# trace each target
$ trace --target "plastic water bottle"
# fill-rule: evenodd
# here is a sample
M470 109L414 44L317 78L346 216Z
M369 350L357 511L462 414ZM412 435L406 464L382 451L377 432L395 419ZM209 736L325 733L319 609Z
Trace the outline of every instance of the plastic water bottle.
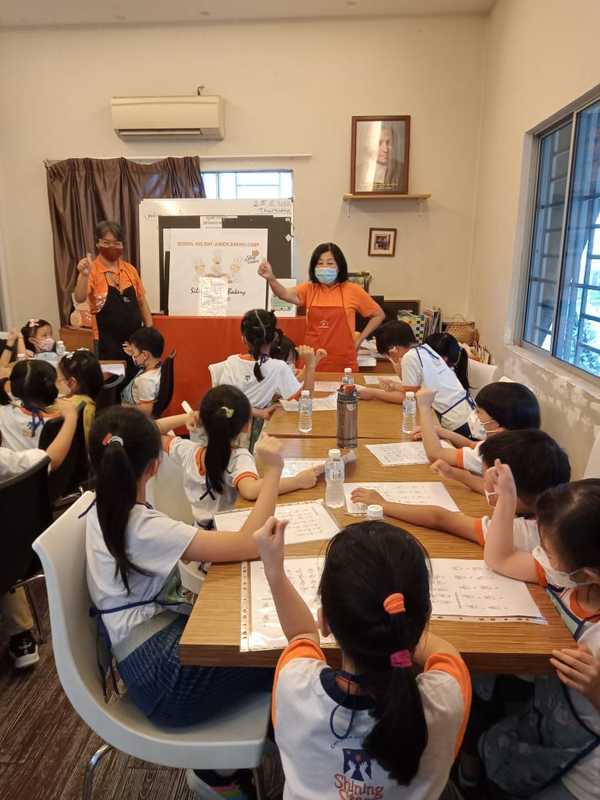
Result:
M406 392L405 398L403 404L403 412L402 432L406 434L410 434L414 433L416 425L416 400L414 392L408 391L410 392Z
M345 502L344 487L345 467L339 449L329 449L328 458L325 465L325 475L326 483L325 502L328 507L333 508L339 508L344 506Z
M384 515L382 506L377 504L367 505L367 520L383 520Z
M56 343L56 347L55 351L58 358L60 359L64 356L66 352L66 348L64 342L65 341L59 340Z
M352 449L357 447L358 407L358 394L350 372L351 383L342 383L337 394L337 442L338 448L345 448Z
M353 385L354 381L351 367L344 368L344 374L342 377L342 385Z
M302 390L299 402L298 430L302 433L309 433L312 429L312 399L308 390Z

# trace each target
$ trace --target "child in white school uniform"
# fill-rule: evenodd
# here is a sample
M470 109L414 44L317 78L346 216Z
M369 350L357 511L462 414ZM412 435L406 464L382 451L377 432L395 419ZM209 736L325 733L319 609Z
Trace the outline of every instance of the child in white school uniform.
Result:
M121 401L123 405L135 406L148 416L152 416L153 405L157 398L159 393L161 374L161 359L164 348L164 339L160 331L153 327L142 327L133 333L124 349L131 356L133 363L138 369L138 373L123 389L121 393Z
M322 800L357 797L436 800L442 795L468 719L471 697L470 674L455 647L428 631L431 604L426 553L417 540L403 530L378 521L353 524L335 536L328 545L320 587L319 629L323 635L333 634L342 652L342 670L330 669L320 645L319 631L310 611L284 573L284 523L273 519L255 536L285 636L289 643L278 662L273 693L273 724L285 774L284 800Z
M515 550L512 532L512 521L517 505L517 493L510 467L498 459L486 475L486 488L497 498L486 541L484 554L487 565L497 572L516 579L540 583L547 588L576 641L575 647L554 652L550 662L556 674L535 678L533 699L526 709L495 724L479 739L479 750L488 779L510 796L532 797L536 800L591 800L598 798L600 770L600 539L598 535L598 521L600 517L600 480L593 479L564 484L544 493L538 500L536 512L542 543L531 553Z
M202 399L199 410L199 419L202 427L200 441L194 441L178 437L163 436L163 449L181 466L184 476L184 489L192 508L193 515L198 525L205 528L212 528L214 514L232 509L239 495L248 500L256 500L262 488L262 480L258 473L255 458L246 447L239 446L238 440L241 434L249 429L251 421L251 406L245 394L234 386L222 385L209 390ZM314 486L319 478L314 467L303 471L292 477L281 479L279 487L280 494ZM157 420L158 428L164 433L190 422L188 414Z
M96 478L96 498L86 517L86 560L87 582L96 617L100 619L130 698L149 719L158 725L177 727L197 723L234 704L252 690L270 687L272 670L236 668L209 668L182 666L178 654L179 641L191 608L183 606L177 568L179 560L225 562L256 558L258 549L251 534L273 514L283 464L278 441L266 436L258 448L265 467L261 492L248 519L239 533L213 534L171 519L152 508L146 501L146 483L156 473L161 452L161 435L154 422L136 409L114 406L98 416L91 431L90 455Z
M507 431L493 435L482 442L479 449L485 472L498 458L510 465L514 473L518 494L517 512L513 521L515 547L530 553L539 543L539 536L535 513L537 499L545 491L570 480L570 466L568 456L549 435L537 429ZM489 517L472 517L460 512L453 512L437 506L413 505L385 501L377 491L357 487L352 494L352 501L368 504L381 504L385 514L408 523L447 532L483 545L486 537L490 521Z
M55 438L46 451L36 448L17 451L4 447L0 435L0 484L20 475L43 460L48 458L50 469L55 470L62 464L70 448L76 428L78 416L77 405L70 400L59 400L56 404L57 411L64 417L63 425ZM33 621L26 595L22 587L0 595L0 611L9 639L8 652L15 668L20 669L31 667L39 661L38 647L33 632Z
M46 421L58 415L52 407L58 395L58 390L56 385L57 373L52 365L44 361L33 359L16 363L12 370L9 382L6 378L0 384L0 433L2 437L3 446L15 451L37 449L42 429Z
M433 405L443 429L457 432L468 438L475 438L475 432L471 420L475 405L469 391L465 366L461 374L466 386L458 378L455 369L461 363L460 359L468 360L466 352L454 341L460 354L455 364L436 351L431 344L417 345L414 333L410 325L401 321L391 321L380 326L375 333L378 352L388 357L401 380L401 386L396 383L384 383L385 389L359 389L359 396L363 399L375 398L394 403L402 403L407 391L417 391L423 385L435 393ZM437 339L430 337L433 343L445 352L447 347Z
M446 431L437 425L432 410L434 395L429 389L420 389L416 395L420 416L420 433L426 453L435 470L445 478L454 479L483 495L483 464L480 451L481 442L489 436L508 430L540 428L540 408L537 399L528 387L515 382L494 382L482 388L476 397L477 432L477 443L453 432ZM453 447L442 447L442 439L447 440Z

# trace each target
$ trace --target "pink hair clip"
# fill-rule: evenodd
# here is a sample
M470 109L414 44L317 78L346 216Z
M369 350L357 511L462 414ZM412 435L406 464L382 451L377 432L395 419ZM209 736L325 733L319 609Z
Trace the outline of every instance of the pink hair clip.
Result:
M394 652L390 656L390 664L392 668L410 668L412 665L412 660L410 652L406 649Z

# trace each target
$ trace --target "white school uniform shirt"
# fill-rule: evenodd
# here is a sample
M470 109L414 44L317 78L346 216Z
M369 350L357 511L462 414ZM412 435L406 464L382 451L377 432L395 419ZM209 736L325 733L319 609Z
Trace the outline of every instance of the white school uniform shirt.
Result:
M15 451L31 450L38 447L41 433L46 420L57 417L56 413L42 412L34 418L33 413L16 403L0 406L0 429L2 446Z
M150 370L141 372L132 379L124 388L121 395L122 403L129 405L136 405L142 402L153 402L158 398L161 374L161 368L158 367Z
M369 712L373 701L364 695L350 695L337 684L334 671L328 667L322 650L311 640L296 640L289 645L279 659L273 692L273 718L276 741L280 751L285 777L284 800L335 800L358 797L382 800L437 800L444 788L456 753L461 744L470 709L471 687L469 673L462 659L446 654L432 655L422 672L416 679L423 703L428 731L428 744L421 758L417 774L408 786L400 786L363 748L363 741L375 723ZM355 708L350 734L342 741L331 732L330 719L334 709L334 729L342 735L347 730L352 714L352 702ZM398 752L402 750L402 742L397 742Z
M456 460L455 465L460 468L468 471L476 475L483 476L483 461L480 452L480 447L483 442L478 442L474 448L466 447L456 449Z
M178 463L184 474L184 490L192 508L192 512L197 523L203 527L212 522L215 513L232 509L238 496L237 486L242 479L247 477L258 479L258 474L254 457L246 448L232 448L231 454L227 468L223 477L224 485L221 493L211 490L207 483L207 476L204 462L206 449L202 444L178 437L165 437L164 442L168 455Z
M131 570L128 577L131 592L128 596L120 576L115 576L115 561L105 545L95 505L88 512L86 518L86 572L88 589L93 605L101 611L154 598L159 593L173 569L197 533L197 528L174 520L142 503L136 503L130 514L126 532L126 550L129 561L147 571L149 576ZM112 646L126 639L134 627L162 612L164 608L154 602L103 616L102 619L108 631Z
M245 394L253 407L264 408L270 405L274 396L278 395L285 399L290 399L297 395L303 386L296 377L292 368L285 362L278 359L268 358L261 366L263 380L259 382L254 374L254 369L256 362L250 355L230 355L225 361L211 366L211 375L213 379L213 385L229 384L235 386Z
M466 423L474 407L474 404L454 372L446 363L430 346L425 344L413 347L401 358L401 379L403 384L407 386L423 386L436 393L432 405L434 409L441 417L440 423L445 429L456 430Z
M47 457L47 453L43 450L36 448L16 452L8 448L0 446L0 481L5 481L22 474L35 465Z
M513 523L513 542L515 549L522 551L531 553L540 543L539 529L536 518L527 518L520 516L515 516ZM491 519L487 515L477 521L476 531L480 544L484 547Z

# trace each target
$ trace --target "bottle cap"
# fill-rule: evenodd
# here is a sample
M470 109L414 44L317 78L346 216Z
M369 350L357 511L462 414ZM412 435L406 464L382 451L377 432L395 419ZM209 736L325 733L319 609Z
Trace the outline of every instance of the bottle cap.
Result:
M415 394L413 391L410 391L406 392L406 397L409 398L413 399L415 398Z
M367 518L373 520L378 519L382 519L384 515L382 506L377 504L367 505Z
M309 397L310 395L310 394L309 390L303 389L305 390L301 390L301 396L304 397Z
M344 368L344 373L346 374L350 374L352 373L352 369L351 367L348 367Z
M333 448L328 451L328 457L332 459L337 458L341 458L341 453L340 449L336 448Z

